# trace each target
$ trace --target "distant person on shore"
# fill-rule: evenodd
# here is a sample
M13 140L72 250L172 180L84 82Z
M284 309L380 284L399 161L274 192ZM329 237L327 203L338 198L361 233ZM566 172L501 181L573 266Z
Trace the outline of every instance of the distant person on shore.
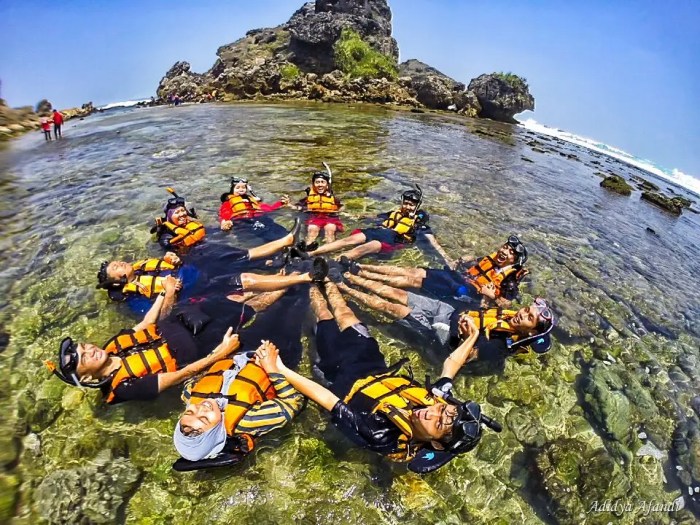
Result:
M54 134L54 138L57 140L62 137L61 130L62 125L64 122L64 118L62 114L56 109L54 108L52 118L54 126L53 130Z
M49 118L45 117L41 117L40 122L41 128L44 134L46 142L47 141L51 141L51 122Z
M225 231L231 230L234 226L238 229L249 232L267 242L281 237L286 234L286 229L272 220L267 214L289 204L289 198L286 194L276 202L270 205L263 202L251 189L248 179L234 176L231 181L230 192L221 195L221 205L219 210L220 228Z
M428 224L429 216L425 210L420 209L423 199L422 191L418 188L404 191L401 197L401 206L396 210L378 215L383 221L379 226L354 230L350 236L324 245L313 251L309 251L309 255L316 256L348 248L354 247L343 254L347 259L355 260L371 254L384 253L390 253L394 251L414 244L419 234L424 236L432 245L438 247L437 243Z
M292 207L307 214L306 225L307 223L306 248L311 249L322 229L324 231L326 244L335 241L336 232L344 232L344 227L339 217L339 213L342 208L342 203L334 194L332 188L332 173L329 166L324 163L328 172L317 172L312 175L311 180L312 185L305 190L307 195Z

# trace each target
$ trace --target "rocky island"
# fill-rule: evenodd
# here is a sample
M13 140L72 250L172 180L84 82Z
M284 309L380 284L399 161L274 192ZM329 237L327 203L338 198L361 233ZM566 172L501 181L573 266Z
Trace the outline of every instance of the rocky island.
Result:
M162 101L175 94L185 101L216 99L225 101L259 99L304 99L328 102L365 102L441 110L451 110L473 117L481 117L513 123L515 114L534 109L534 100L524 79L511 73L484 74L472 80L468 86L415 59L398 64L399 45L392 35L392 15L387 0L318 0L304 4L286 23L276 27L251 30L242 38L217 50L218 58L210 70L202 74L192 72L189 62L176 62L161 80L157 90L158 96Z

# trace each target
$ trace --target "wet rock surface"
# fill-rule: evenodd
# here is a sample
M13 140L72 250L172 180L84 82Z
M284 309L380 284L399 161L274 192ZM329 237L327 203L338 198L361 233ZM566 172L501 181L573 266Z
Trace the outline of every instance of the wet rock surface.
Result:
M600 184L600 186L607 189L619 194L628 196L632 194L632 189L630 185L626 182L624 178L618 175L611 175L606 177Z

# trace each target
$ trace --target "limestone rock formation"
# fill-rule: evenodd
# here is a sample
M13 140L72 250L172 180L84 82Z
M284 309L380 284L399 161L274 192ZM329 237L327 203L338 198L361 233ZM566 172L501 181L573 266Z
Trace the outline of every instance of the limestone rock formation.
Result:
M482 108L479 116L505 122L517 123L513 115L526 110L534 110L534 100L524 79L512 74L495 73L482 75L470 81L468 89L475 93Z
M317 0L303 4L285 24L276 27L250 30L243 38L218 48L216 61L210 70L202 74L193 73L188 62L177 62L160 81L157 94L162 102L175 93L184 101L255 99L259 98L308 99L329 102L373 102L425 107L442 110L451 109L471 117L484 116L513 123L512 114L534 107L534 101L526 90L507 83L487 92L482 100L483 90L465 90L464 84L417 60L405 61L399 68L396 63L399 53L398 44L392 36L392 15L387 0Z
M465 91L465 85L455 80L426 64L414 59L399 64L399 74L404 80L409 90L420 103L430 108L446 110L452 106L456 110L475 117L481 108L474 95Z
M290 34L289 50L293 53L290 60L304 70L319 73L326 73L335 69L334 46L344 28L350 28L357 32L363 40L380 53L392 57L395 62L398 58L398 44L392 36L391 11L386 0L318 0L303 5L291 18L285 26Z

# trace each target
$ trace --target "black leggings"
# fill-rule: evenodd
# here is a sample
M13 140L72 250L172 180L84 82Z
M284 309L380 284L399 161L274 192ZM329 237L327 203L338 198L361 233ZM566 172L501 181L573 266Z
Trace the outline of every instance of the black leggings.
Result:
M330 390L341 399L346 396L356 381L369 375L387 370L386 363L375 339L369 336L364 325L358 324L347 328L341 332L334 319L318 322L316 335L317 351L319 359L317 366L323 373L327 381L331 383Z

